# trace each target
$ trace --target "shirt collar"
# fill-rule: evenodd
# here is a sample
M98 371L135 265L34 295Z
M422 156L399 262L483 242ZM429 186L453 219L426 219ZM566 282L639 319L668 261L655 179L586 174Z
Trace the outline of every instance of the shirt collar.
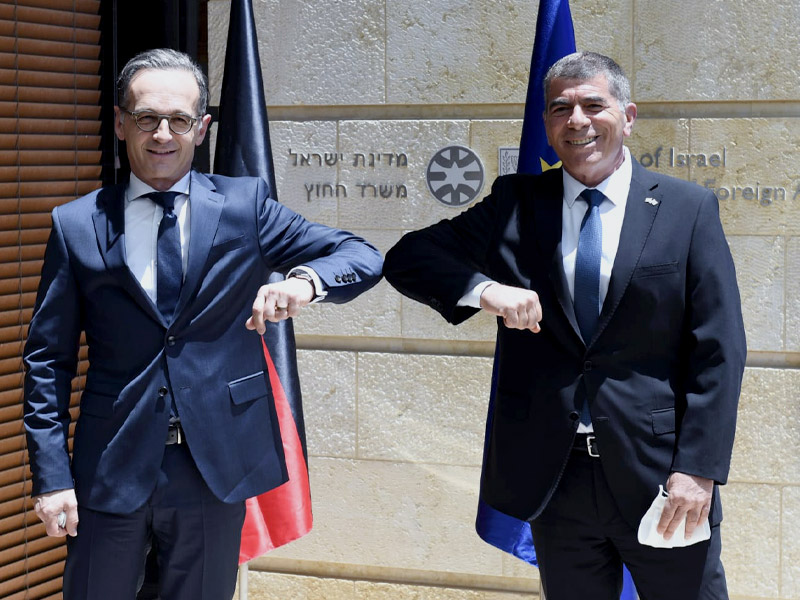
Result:
M157 191L137 177L134 173L131 172L126 195L129 201L134 200L153 192ZM178 181L166 191L174 191L188 195L190 189L191 171L189 171Z
M605 195L614 205L624 205L628 197L632 175L632 163L628 148L623 145L623 163L608 177L595 187ZM562 168L564 199L571 209L580 194L588 187L574 178Z

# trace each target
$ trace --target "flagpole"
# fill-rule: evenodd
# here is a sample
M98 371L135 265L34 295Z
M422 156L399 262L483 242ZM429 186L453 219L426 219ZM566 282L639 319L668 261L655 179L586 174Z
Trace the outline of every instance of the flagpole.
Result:
M248 563L244 563L239 566L239 589L238 600L248 600L248 578L249 570Z

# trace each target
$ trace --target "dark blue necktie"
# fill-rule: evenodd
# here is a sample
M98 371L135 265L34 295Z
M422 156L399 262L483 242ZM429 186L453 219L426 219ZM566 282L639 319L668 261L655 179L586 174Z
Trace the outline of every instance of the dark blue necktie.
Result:
M154 192L146 195L163 208L163 216L159 226L157 242L157 279L156 283L157 301L157 306L167 322L171 321L178 299L182 284L182 260L180 240L180 232L174 208L175 199L180 192Z
M597 189L586 189L579 195L589 205L582 222L579 236L575 267L574 292L574 309L581 334L588 347L596 330L599 319L600 307L599 285L602 249L602 228L600 216L600 205L606 197ZM584 401L580 420L585 426L591 423L588 402Z

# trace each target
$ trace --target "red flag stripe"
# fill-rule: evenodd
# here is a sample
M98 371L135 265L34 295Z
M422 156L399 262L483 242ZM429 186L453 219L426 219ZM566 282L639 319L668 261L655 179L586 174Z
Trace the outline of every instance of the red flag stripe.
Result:
M239 560L241 564L305 535L312 528L312 515L308 471L301 442L291 409L266 343L261 339L274 397L289 478L286 483L259 496L247 500L245 521L243 526Z

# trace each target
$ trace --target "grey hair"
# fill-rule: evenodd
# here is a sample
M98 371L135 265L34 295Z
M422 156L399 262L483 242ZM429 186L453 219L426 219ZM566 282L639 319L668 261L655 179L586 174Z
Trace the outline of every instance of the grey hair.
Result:
M586 81L602 74L607 80L609 92L618 102L623 110L631 101L630 83L620 66L612 58L593 52L577 52L566 56L554 63L546 73L544 81L545 104L546 106L551 83L555 79L573 79L581 81Z
M118 106L128 109L129 91L130 85L136 74L145 69L176 70L186 71L193 75L199 88L199 96L196 108L198 117L205 115L207 109L209 95L207 78L198 64L187 54L172 49L163 48L148 50L140 53L133 57L123 68L117 80Z

